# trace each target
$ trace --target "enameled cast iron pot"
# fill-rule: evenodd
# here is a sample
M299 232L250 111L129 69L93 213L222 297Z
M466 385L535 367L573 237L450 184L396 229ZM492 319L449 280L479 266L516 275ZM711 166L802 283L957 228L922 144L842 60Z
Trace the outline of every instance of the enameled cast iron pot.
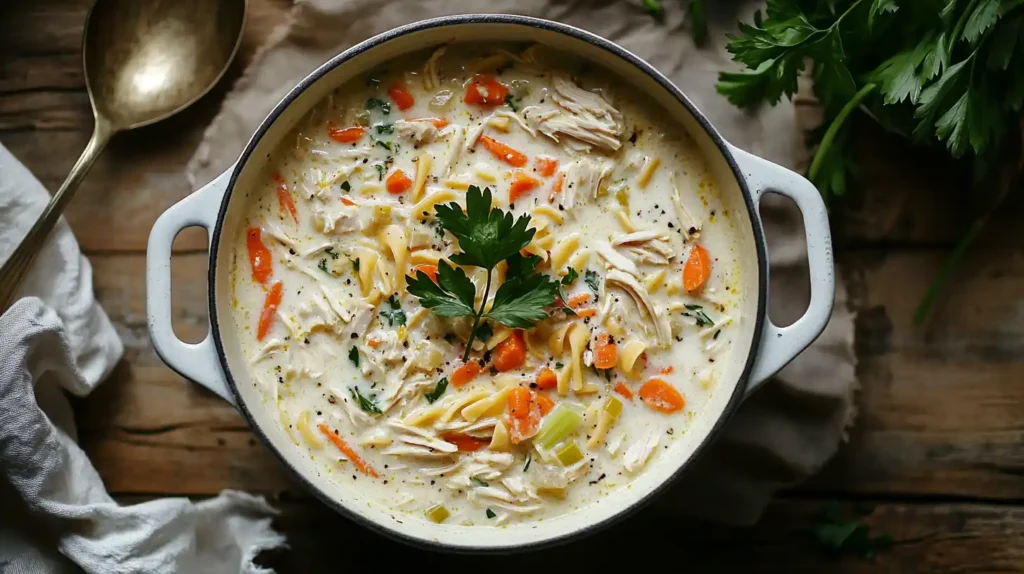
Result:
M606 39L564 24L520 16L496 15L463 15L428 20L404 26L365 41L329 60L294 87L262 122L233 167L165 212L156 222L149 238L147 261L147 299L149 330L156 351L173 370L213 391L237 407L264 442L310 491L337 511L365 525L408 542L463 552L507 550L546 545L595 531L647 503L687 468L689 462L710 442L744 397L808 346L823 330L831 313L834 294L834 272L828 221L824 204L814 186L799 175L728 144L675 85L646 62ZM472 41L534 42L592 61L645 94L697 142L734 220L745 295L733 351L715 393L681 438L651 459L646 470L627 487L583 509L542 522L498 528L434 523L393 513L364 499L361 494L321 476L316 466L283 432L277 413L266 407L248 374L231 313L230 255L242 236L247 191L260 184L260 176L271 153L296 123L315 105L340 85L400 55L444 44ZM758 210L761 196L772 191L792 199L802 212L808 247L811 293L808 311L787 328L773 325L766 317L768 278L766 245ZM171 324L170 271L171 243L178 232L191 225L207 228L210 238L209 297L210 334L199 344L185 344L174 335Z

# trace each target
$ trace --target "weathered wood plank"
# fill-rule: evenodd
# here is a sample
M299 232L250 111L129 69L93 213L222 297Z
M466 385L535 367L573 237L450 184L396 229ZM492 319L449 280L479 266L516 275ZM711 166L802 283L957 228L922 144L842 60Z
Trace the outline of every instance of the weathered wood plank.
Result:
M278 504L284 512L274 523L287 535L290 549L263 554L258 561L282 573L319 571L343 562L373 563L385 568L399 564L430 564L431 571L456 571L521 572L525 569L549 569L571 565L572 571L607 571L609 563L624 566L637 563L636 553L628 557L626 549L635 549L645 556L650 549L671 546L673 558L686 566L686 571L740 571L794 573L924 572L941 573L1024 572L1024 512L1023 508L978 505L880 504L866 521L879 531L890 532L895 545L872 562L853 556L836 557L816 543L810 531L823 504L815 501L780 500L773 503L765 517L752 529L731 528L663 514L654 506L627 520L621 525L564 546L516 556L516 560L497 560L492 556L452 556L409 547L368 531L315 502ZM338 555L339 540L349 548L359 548L358 557Z
M915 332L909 321L916 296L943 259L941 254L864 254L851 258L853 302L863 311L858 322L861 390L859 398L860 418L850 441L832 464L806 487L813 492L892 496L925 494L986 499L1024 500L1024 385L1013 384L1024 379L1024 335L1017 320L1022 304L1009 294L1024 292L1024 255L1010 256L1002 252L980 251L965 270L973 280L963 282L950 300L942 302L929 329ZM130 361L79 410L85 444L109 486L115 492L148 492L211 493L227 487L264 491L293 490L291 483L262 445L250 446L251 437L237 413L210 393L186 383L162 365L149 346L144 317L142 255L107 255L93 257L98 295L130 347ZM198 341L205 333L205 254L176 257L174 271L175 324L181 337Z

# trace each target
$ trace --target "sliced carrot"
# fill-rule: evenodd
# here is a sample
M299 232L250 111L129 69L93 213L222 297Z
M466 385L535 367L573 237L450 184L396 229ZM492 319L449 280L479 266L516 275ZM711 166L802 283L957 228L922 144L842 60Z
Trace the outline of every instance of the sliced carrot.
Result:
M247 231L247 249L254 279L261 284L265 284L272 274L272 256L270 251L263 243L261 239L261 228L257 227L250 227Z
M344 128L337 128L332 125L334 124L328 124L328 135L331 139L340 143L353 143L362 138L366 131L364 127L355 126Z
M509 203L514 203L523 196L528 194L540 185L539 180L516 169L514 173L509 192Z
M596 316L597 312L596 308L588 308L576 310L576 317L587 318Z
M342 439L335 430L330 429L326 424L320 423L317 427L336 448L343 453L348 460L361 472L373 478L379 478L379 474L357 454L357 452Z
M582 293L569 298L568 306L574 309L577 309L581 307L589 301L590 295L586 293Z
M486 75L476 75L467 86L466 92L463 100L466 104L485 106L495 106L504 105L509 90L492 76Z
M511 147L488 136L483 135L478 138L478 142L484 146L495 158L514 167L524 167L527 163L527 156L521 152Z
M479 363L472 361L457 368L453 373L450 378L451 383L456 387L461 387L470 382L481 372L482 368Z
M515 330L513 334L504 340L495 347L493 353L493 364L496 369L501 372L509 371L521 367L525 361L526 355L526 347L521 330Z
M412 107L415 103L415 99L411 93L400 83L394 83L389 89L389 94L392 100L400 110L404 111Z
M664 367L660 370L660 374L670 374L674 372L674 366L670 365L665 367Z
M510 416L517 418L523 418L528 417L532 400L532 394L530 390L524 387L516 387L508 394L508 408Z
M295 222L298 223L297 210L292 196L287 187L284 183L280 183L277 188L277 194L279 202L280 210L289 212Z
M541 176L546 177L550 177L555 174L559 164L559 161L555 158L547 156L539 156L536 160L537 169Z
M553 370L547 367L543 367L538 373L536 381L537 388L542 389L551 389L557 387L557 375Z
M666 413L673 413L682 410L685 406L685 400L679 391L670 384L663 380L658 378L652 378L641 386L639 393L641 400L651 408L658 411Z
M413 266L414 275L417 272L421 271L425 274L437 285L438 280L437 278L438 268L436 265L424 264Z
M559 172L556 177L551 190L548 196L549 203L553 203L556 195L562 191L563 186L565 177L564 172Z
M594 352L594 366L599 369L609 369L614 367L617 362L617 348L615 344L607 333L603 333L599 336Z
M340 200L344 205L353 206L357 205L357 203L345 197L341 197Z
M378 348L383 342L382 340L374 338L368 338L367 340L367 344L372 348Z
M408 121L418 121L429 122L434 125L438 129L443 129L449 125L449 120L442 118L437 118L426 117L422 118L416 118Z
M443 440L456 446L459 452L475 452L481 450L489 445L489 441L477 438L461 433L450 433L442 435Z
M386 181L386 187L388 192L392 194L399 194L403 193L411 188L413 184L412 179L407 176L401 169L397 169L389 175Z
M534 394L534 401L539 409L541 416L545 416L555 407L555 402L547 396L542 394Z
M621 381L615 385L614 390L616 393L631 401L634 397L634 394L630 388Z
M273 284L265 299L262 311L258 323L257 340L261 340L265 337L271 326L277 309L282 299L283 291L282 282L278 281Z
M691 292L699 290L705 285L711 274L711 263L709 255L706 249L699 245L694 245L685 264L683 272L683 283L686 290Z

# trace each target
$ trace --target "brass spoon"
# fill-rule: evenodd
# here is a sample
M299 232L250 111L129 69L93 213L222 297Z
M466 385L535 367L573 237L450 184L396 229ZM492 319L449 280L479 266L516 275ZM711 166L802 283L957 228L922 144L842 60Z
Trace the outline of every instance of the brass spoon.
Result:
M20 284L61 214L91 166L113 135L120 131L137 128L167 118L193 103L211 89L225 72L240 45L248 0L98 0L88 13L83 40L83 67L95 123L92 135L85 149L34 225L0 270L0 313L9 307Z

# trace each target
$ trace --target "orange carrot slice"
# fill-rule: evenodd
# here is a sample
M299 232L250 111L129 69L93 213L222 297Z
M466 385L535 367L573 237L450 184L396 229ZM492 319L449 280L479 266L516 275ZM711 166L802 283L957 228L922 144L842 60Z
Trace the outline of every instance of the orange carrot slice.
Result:
M265 299L261 314L258 323L257 340L261 340L265 337L271 326L277 309L282 299L283 293L282 281L277 281L272 286Z
M596 316L597 312L596 308L588 308L576 310L576 316L582 318L587 318Z
M711 274L711 263L709 255L706 249L699 245L694 245L685 264L683 272L683 283L686 290L691 292L699 290L705 285Z
M476 75L467 86L465 95L463 101L467 104L492 107L504 104L509 90L492 76L486 75Z
M357 205L357 203L345 197L341 197L340 200L344 205L353 206Z
M472 361L457 368L453 373L450 378L451 383L456 387L461 387L470 382L481 372L482 368L479 363Z
M254 279L261 284L265 284L272 274L272 256L270 251L263 243L261 239L261 228L257 227L252 227L247 230L247 248L252 271Z
M332 125L334 124L328 124L328 135L331 139L340 143L353 143L362 138L366 131L366 129L358 126L343 128L337 128Z
M529 416L530 407L532 402L531 391L524 387L517 387L512 390L508 396L508 406L509 414L515 418L524 418Z
M477 438L461 433L448 433L441 436L444 441L448 442L456 446L459 452L475 452L481 450L489 445L489 441Z
M537 393L533 395L534 402L538 407L542 417L547 415L554 407L555 403L552 399L545 395Z
M501 372L509 371L521 367L525 361L526 355L526 347L521 330L515 330L513 334L504 340L495 347L493 353L493 364L496 369Z
M568 306L574 309L581 307L589 301L590 295L586 293L582 293L574 296L570 298L568 302Z
M521 152L511 147L488 136L483 135L478 138L478 142L484 146L495 158L514 167L524 167L527 163L527 156Z
M367 463L359 456L357 452L342 439L335 430L330 429L326 424L321 423L317 427L336 448L343 453L348 460L361 472L373 478L379 478L379 474Z
M551 389L557 387L557 375L553 370L547 367L543 367L538 373L536 381L537 388L542 389Z
M617 362L617 348L614 342L611 341L610 336L606 333L602 333L599 337L596 344L594 352L594 366L599 369L609 369L614 367Z
M407 176L401 169L397 169L389 175L386 181L386 187L388 192L392 194L399 194L403 193L411 188L413 184L412 179Z
M665 413L673 413L682 410L685 406L685 400L678 390L670 384L663 380L658 378L652 378L642 385L639 391L639 395L641 399L646 405L655 410Z
M631 401L634 397L634 394L630 388L621 381L614 386L614 391L618 394Z
M400 110L404 111L412 107L415 103L415 99L411 93L400 83L394 83L389 89L389 94L392 100Z
M509 203L515 203L518 199L536 189L540 184L539 180L516 169L514 173L509 192Z
M553 203L556 195L562 191L563 186L565 177L564 172L559 172L556 177L549 193L548 198L549 203Z
M292 196L284 183L279 183L277 190L277 194L279 202L280 210L289 212L295 222L298 223L297 210Z
M555 174L559 164L559 161L555 158L547 156L539 156L536 160L537 169L541 176L546 177L550 177Z

